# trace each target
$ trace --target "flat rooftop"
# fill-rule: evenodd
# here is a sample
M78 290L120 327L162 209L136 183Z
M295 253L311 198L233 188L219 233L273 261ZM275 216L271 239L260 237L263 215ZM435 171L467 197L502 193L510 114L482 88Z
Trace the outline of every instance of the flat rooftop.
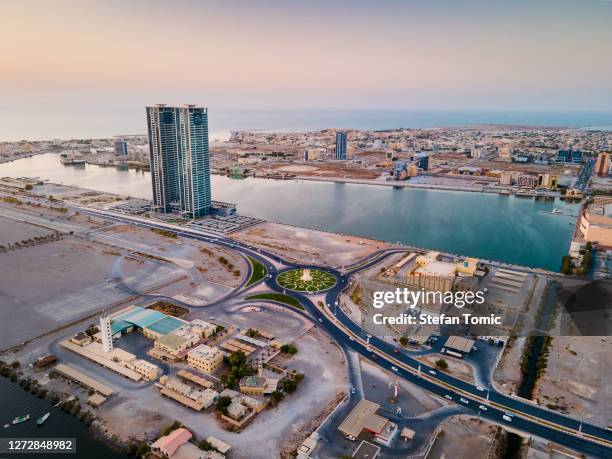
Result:
M462 337L454 336L450 336L447 340L444 346L451 349L461 352L465 353L469 353L472 349L475 342L475 340L470 339Z
M376 434L381 432L388 421L383 417L375 414L380 405L362 398L340 425L338 428L344 435L351 435L356 437L365 429Z
M435 276L454 276L456 269L456 265L452 263L448 263L439 261L431 261L425 265L418 267L415 271L415 273L428 275Z
M188 355L198 358L214 358L217 354L221 352L218 348L209 346L202 344L189 351Z
M76 381L84 386L97 392L103 396L108 397L114 393L113 389L103 384L91 377L67 365L59 363L53 370L66 378Z

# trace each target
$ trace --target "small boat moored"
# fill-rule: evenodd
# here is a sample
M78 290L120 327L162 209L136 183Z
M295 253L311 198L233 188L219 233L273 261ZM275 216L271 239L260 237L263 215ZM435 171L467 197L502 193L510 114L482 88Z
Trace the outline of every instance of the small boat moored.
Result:
M26 415L17 417L13 419L12 424L16 424L24 422L30 419L30 415L28 414Z
M50 412L47 413L42 416L43 417L38 418L37 422L37 426L41 426L49 417L50 416Z

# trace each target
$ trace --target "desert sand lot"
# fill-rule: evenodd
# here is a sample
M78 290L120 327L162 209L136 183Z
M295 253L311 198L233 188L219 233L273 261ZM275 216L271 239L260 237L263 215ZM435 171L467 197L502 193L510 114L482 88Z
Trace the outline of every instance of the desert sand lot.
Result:
M68 237L61 240L0 254L2 267L0 281L0 322L2 326L0 337L0 348L14 345L94 312L127 296L115 283L106 281L112 274L113 265L118 258L119 253L76 238ZM149 262L123 261L123 275L129 279L134 279L149 269L157 270L156 264Z
M351 236L337 234L273 223L266 222L253 227L236 232L231 235L234 239L265 248L270 251L286 259L304 263L322 263L328 265L341 267L356 262L377 250L390 247L389 243Z
M483 458L489 457L489 453L493 443L494 434L496 427L485 422L479 422L476 418L470 417L461 416L451 418L443 422L440 426L442 431L436 440L428 456L432 458L464 459Z
M0 216L0 245L6 245L36 237L40 237L52 233L52 231L47 229L23 223L19 223L11 219Z
M545 374L538 383L536 397L541 404L562 412L566 411L591 423L608 427L612 422L612 416L610 410L612 403L612 393L610 389L610 381L612 377L612 338L605 336L560 336L553 338L548 364Z

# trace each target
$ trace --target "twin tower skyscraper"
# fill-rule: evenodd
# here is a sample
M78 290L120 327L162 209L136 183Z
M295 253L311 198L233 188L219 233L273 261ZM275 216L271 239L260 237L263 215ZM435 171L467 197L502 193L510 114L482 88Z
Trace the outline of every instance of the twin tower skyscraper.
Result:
M162 213L177 212L184 218L196 218L209 214L211 210L211 188L208 133L208 115L207 108L195 105L169 106L160 104L146 108L148 129L153 200L153 211Z

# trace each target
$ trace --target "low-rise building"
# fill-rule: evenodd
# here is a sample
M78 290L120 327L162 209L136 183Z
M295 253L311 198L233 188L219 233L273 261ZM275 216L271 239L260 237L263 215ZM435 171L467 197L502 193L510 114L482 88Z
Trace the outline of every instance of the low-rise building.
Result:
M266 390L267 382L266 378L254 376L246 376L240 380L239 384L240 392L244 394L259 395L263 395Z
M594 198L593 203L588 205L583 208L580 215L579 230L580 234L585 242L597 243L601 246L608 247L612 247L612 197L598 196Z
M184 354L187 350L200 341L200 335L183 330L181 333L182 328L161 337L154 342L154 348L158 349L171 355L177 358L180 354Z
M91 343L92 342L92 338L90 336L83 332L79 332L69 340L72 342L80 346L84 346Z
M138 373L143 376L146 380L152 381L158 378L161 371L158 366L145 360L141 359L137 359L126 363L126 367Z
M223 360L223 353L218 348L205 345L206 344L201 344L187 353L187 363L192 367L202 372L211 374L220 366Z
M233 400L227 408L227 414L231 417L236 420L240 420L247 413L247 409L245 405L244 405L238 401Z
M187 443L192 437L192 433L188 430L182 427L173 431L169 434L161 437L151 445L151 451L156 454L160 455L164 455L168 457L173 457L174 454L182 445Z

